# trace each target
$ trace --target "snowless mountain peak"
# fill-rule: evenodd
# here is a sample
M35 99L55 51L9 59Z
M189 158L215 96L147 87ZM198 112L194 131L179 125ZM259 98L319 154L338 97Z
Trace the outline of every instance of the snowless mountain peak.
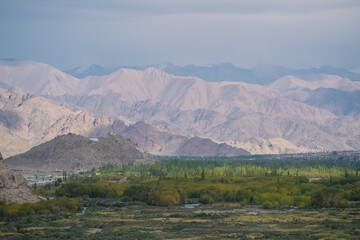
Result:
M142 69L121 68L101 76L93 75L78 79L49 66L35 63L32 67L27 62L7 64L0 63L0 81L10 86L19 86L35 93L46 96L73 108L84 108L93 113L102 114L117 120L120 115L134 122L142 121L162 129L174 131L189 136L198 136L222 142L230 141L241 142L248 142L255 138L265 142L270 139L283 139L291 143L285 149L303 146L307 149L349 150L360 148L360 107L358 103L360 88L359 83L348 77L318 73L311 71L294 70L276 67L270 67L272 78L267 78L265 83L259 80L264 71L257 72L225 65L206 67L186 66L182 68L171 67L175 70L171 73L168 68L162 70L153 66ZM207 76L214 76L228 81L211 82L186 74L174 74L177 71L200 72ZM64 121L80 119L82 115L78 112L75 116L67 117ZM229 81L240 76L243 82ZM276 141L277 145L284 144L280 141ZM66 129L64 124L58 129ZM260 81L251 82L254 78Z

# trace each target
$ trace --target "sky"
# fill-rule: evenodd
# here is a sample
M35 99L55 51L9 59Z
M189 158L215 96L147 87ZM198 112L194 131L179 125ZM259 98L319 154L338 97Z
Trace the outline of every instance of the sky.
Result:
M8 58L32 60L46 63L63 70L95 64L109 67L119 65L137 66L162 63L168 61L180 65L194 64L198 65L217 64L228 61L239 67L250 68L258 64L268 64L300 69L328 65L350 69L360 69L360 0L128 0L0 0L0 59Z

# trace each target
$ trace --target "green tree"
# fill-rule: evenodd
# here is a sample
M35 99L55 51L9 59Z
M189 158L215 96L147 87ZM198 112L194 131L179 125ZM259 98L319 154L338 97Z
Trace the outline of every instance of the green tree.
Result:
M63 182L66 182L67 180L67 170L65 169L63 169Z

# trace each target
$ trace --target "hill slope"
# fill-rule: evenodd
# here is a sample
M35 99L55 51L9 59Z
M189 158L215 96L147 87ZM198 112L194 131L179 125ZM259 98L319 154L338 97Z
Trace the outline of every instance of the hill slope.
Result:
M76 90L79 86L80 81L76 78L61 71L49 65L41 63L30 61L0 61L0 82L1 82L14 87L16 86L38 94L47 95L62 95L66 93L76 94Z
M219 157L226 156L230 157L235 156L245 155L249 155L250 154L246 151L238 148L234 148L224 143L220 144L218 144L214 142L209 139L204 139L197 137L193 137L177 150L176 155L181 156L191 156L195 151L197 156L215 156Z
M143 148L148 150L152 153L159 155L191 156L224 156L229 157L236 156L249 155L250 153L246 150L223 143L216 143L211 140L197 137L189 138L179 135L171 134L167 132L161 131L143 122L137 122L137 124L131 125L122 132L121 135L128 137L137 143Z
M6 159L6 163L14 167L28 168L50 172L53 171L61 171L65 169L74 171L79 170L90 170L94 167L99 167L106 164L148 163L156 160L150 155L143 152L130 140L113 134L102 138L89 138L78 135L70 134L59 136L52 140L35 147L27 152Z
M99 116L83 110L72 111L49 100L17 88L9 91L4 89L0 93L0 149L4 154L5 157L13 156L26 151L32 147L50 140L59 135L70 133L79 134L85 136L90 136L99 137L107 135L110 131L114 131L137 142L140 147L153 154L166 155L174 155L177 150L190 139L186 137L162 131L142 122L128 126L122 121L118 119L110 119L104 116ZM196 156L197 152L195 151L189 155Z
M0 150L4 153L4 157L6 157L26 151L31 147L52 139L58 135L65 134L72 132L73 133L85 135L97 128L111 125L111 121L106 116L97 116L82 110L74 112L49 100L18 88L0 91L0 134Z
M0 201L4 200L9 203L15 203L36 202L42 200L33 193L32 189L26 184L26 180L22 175L15 173L7 167L3 160L1 153L0 154Z

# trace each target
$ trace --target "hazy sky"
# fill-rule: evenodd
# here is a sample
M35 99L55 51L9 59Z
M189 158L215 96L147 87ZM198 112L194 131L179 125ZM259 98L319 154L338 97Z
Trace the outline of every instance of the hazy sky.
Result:
M144 65L169 61L181 65L193 64L202 65L213 63L230 62L240 67L251 67L259 63L264 63L295 68L305 68L329 65L351 69L360 67L360 0L354 0L140 0L19 0L0 0L0 58L29 59L47 63L64 70L77 66L86 66L94 63L106 66L125 65Z

